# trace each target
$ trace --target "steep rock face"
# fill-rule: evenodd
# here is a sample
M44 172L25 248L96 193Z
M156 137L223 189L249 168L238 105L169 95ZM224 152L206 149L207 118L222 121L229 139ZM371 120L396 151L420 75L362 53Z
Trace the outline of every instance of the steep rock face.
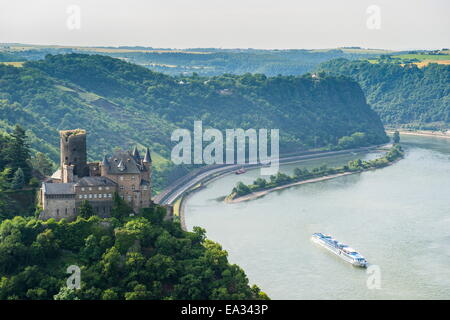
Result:
M412 65L403 66L390 63L381 63L373 64L366 61L351 61L344 59L336 59L323 64L318 68L333 75L348 76L360 84L367 98L368 102L380 116L384 123L398 125L408 125L419 128L430 129L434 126L450 126L450 65L431 64L422 68Z

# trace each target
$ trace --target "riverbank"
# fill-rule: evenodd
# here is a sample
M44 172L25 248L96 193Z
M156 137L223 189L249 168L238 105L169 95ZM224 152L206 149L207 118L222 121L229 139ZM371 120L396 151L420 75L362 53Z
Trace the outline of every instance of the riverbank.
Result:
M381 168L391 165L404 157L404 153L400 145L393 145L383 157L376 159L367 161L363 161L359 159L348 163L348 166L330 169L324 168L322 172L317 168L316 173L311 173L307 171L305 172L297 168L299 171L298 177L295 173L293 177L284 175L283 180L276 180L280 177L271 176L271 183L259 178L250 185L245 185L240 182L233 190L231 194L226 197L224 201L226 203L237 203L254 199L259 198L271 192L288 188L293 186L322 181L332 179L343 176ZM279 184L275 186L263 186L270 184ZM295 180L290 183L286 183L286 180ZM315 177L308 178L312 175L315 175ZM326 174L330 172L334 172L331 174Z
M252 200L263 196L271 192L287 188L298 185L323 181L333 179L335 178L353 174L359 172L346 172L332 175L309 179L288 184L257 192L252 193L244 196L232 199L228 198L225 198L224 202L229 204Z
M182 228L187 231L185 221L185 205L190 196L200 189L195 188L195 185L199 185L205 186L210 183L231 174L234 174L235 170L242 167L241 164L240 166L236 166L217 168L213 168L209 170L193 176L175 183L164 190L163 194L157 197L155 202L163 205L172 204L176 201L180 201L178 212L178 215ZM317 160L323 158L328 158L348 154L378 150L383 150L391 146L390 142L388 144L357 148L338 151L312 152L301 155L284 157L280 159L280 164L286 165L284 164L300 163L306 161ZM249 170L259 168L260 164L255 166L243 166Z
M411 135L415 136L434 137L445 138L450 139L450 131L443 132L441 131L437 131L419 130L415 131L403 130L397 130L401 135ZM387 133L392 134L396 131L396 130L386 130Z

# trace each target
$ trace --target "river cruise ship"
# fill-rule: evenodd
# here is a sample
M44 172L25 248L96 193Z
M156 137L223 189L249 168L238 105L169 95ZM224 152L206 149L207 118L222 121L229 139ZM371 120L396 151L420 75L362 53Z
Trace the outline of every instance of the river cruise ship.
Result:
M344 260L350 263L355 266L364 268L367 267L368 263L366 259L354 249L344 244L339 242L333 238L329 235L327 235L320 233L314 233L311 238L313 242L323 247L332 252Z

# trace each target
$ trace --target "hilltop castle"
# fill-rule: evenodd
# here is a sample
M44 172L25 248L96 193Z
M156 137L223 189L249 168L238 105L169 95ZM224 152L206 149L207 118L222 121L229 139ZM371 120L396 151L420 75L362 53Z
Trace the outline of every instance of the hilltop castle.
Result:
M77 216L79 207L82 201L87 200L92 206L97 215L104 217L110 216L113 203L113 196L116 191L122 199L124 199L136 213L142 208L150 207L151 201L151 171L152 162L149 149L146 149L145 155L141 157L136 147L133 151L117 151L110 157L105 156L101 162L87 162L86 131L81 129L60 131L60 167L49 180L43 183L40 192L40 203L43 209L39 217L45 220L51 218L58 220L65 218L72 219Z

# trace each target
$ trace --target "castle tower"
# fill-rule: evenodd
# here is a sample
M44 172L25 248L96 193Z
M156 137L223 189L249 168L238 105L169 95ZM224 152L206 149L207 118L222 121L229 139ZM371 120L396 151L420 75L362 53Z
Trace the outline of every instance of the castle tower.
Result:
M81 129L76 129L74 130L70 130L60 131L60 163L62 182L65 183L73 182L77 179L82 177L89 176L89 168L87 164L86 137L86 131ZM65 172L70 165L72 173Z
M142 162L143 162L143 164L149 172L149 176L151 176L151 173L152 161L149 148L147 146L146 151L146 152Z

